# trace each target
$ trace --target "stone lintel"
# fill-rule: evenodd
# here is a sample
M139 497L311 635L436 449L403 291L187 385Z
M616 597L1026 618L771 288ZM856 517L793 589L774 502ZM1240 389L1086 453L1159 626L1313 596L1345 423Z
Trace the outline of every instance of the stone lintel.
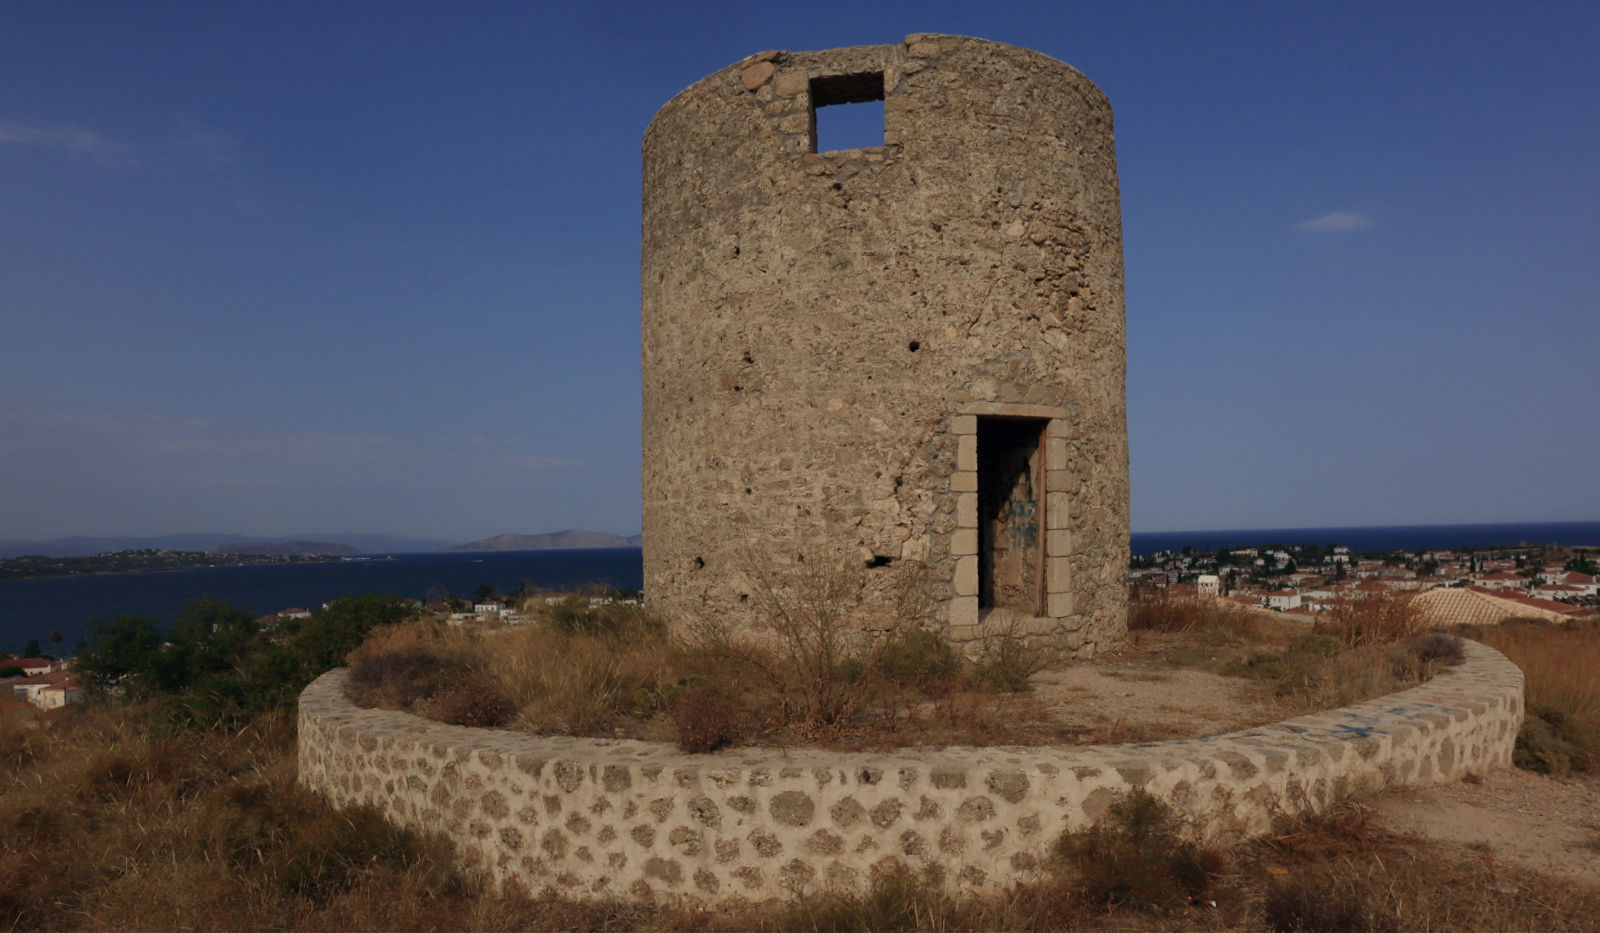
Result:
M978 416L1050 419L1064 419L1067 414L1065 407L1029 404L980 401L963 404L960 409L960 413Z

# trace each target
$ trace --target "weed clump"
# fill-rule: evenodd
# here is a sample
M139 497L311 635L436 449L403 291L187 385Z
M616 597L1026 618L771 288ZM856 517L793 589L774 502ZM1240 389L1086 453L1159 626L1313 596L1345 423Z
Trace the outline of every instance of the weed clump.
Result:
M517 712L515 704L500 691L498 684L480 672L451 688L438 698L435 713L439 720L451 724L472 727L492 728L510 722Z
M918 628L893 631L879 646L872 656L871 666L889 682L900 688L914 690L929 696L947 691L957 684L963 673L963 661L946 639L937 633Z
M733 743L744 735L746 714L737 699L718 684L706 684L689 690L681 695L673 706L671 713L679 750L690 753L707 753Z
M785 933L816 933L820 931L883 931L887 933L912 933L916 931L953 929L965 919L960 908L932 878L915 874L903 866L874 874L870 888L860 896L834 893L814 898L796 899L778 919L774 928Z
M1105 817L1088 830L1063 835L1056 844L1056 854L1068 867L1081 897L1093 906L1162 912L1207 896L1215 879L1225 870L1221 853L1185 839L1183 824L1168 804L1138 788L1113 804Z
M1345 645L1352 648L1372 644L1387 644L1410 640L1424 633L1429 625L1426 614L1410 593L1380 588L1359 590L1354 594L1336 602L1326 618L1317 623L1318 631L1335 636Z

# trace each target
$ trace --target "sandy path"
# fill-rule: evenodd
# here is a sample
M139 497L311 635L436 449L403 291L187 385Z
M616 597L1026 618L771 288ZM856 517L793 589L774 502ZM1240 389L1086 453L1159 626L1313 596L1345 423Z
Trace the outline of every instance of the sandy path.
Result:
M1379 824L1392 831L1414 834L1449 849L1459 849L1462 855L1488 855L1501 863L1590 884L1600 884L1600 781L1593 779L1557 779L1519 770L1510 770L1490 775L1479 783L1457 783L1423 790L1388 793L1372 803Z

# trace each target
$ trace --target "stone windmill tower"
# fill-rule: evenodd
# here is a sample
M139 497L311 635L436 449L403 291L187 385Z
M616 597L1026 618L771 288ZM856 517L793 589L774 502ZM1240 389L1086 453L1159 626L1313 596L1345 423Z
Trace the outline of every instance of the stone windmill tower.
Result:
M1119 640L1125 634L1128 503L1123 276L1119 199L1110 108L1105 96L1079 71L1034 51L966 37L915 34L899 44L752 56L694 83L662 107L645 134L643 196L644 584L652 605L667 611L750 621L749 556L761 552L792 561L844 553L858 561L862 612L887 611L891 578L912 579L928 607L924 621L961 643L998 629L1051 639L1080 654ZM882 101L883 145L818 153L817 113L833 105Z

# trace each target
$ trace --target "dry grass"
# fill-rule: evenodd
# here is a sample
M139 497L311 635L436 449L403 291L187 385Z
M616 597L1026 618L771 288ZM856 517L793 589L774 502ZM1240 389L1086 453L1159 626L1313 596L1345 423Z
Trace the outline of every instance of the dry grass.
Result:
M1428 628L1426 615L1411 593L1376 587L1361 589L1336 601L1325 619L1318 621L1317 631L1333 635L1350 647L1400 642L1422 635Z
M359 701L468 725L506 725L538 733L677 740L683 750L699 752L729 745L812 745L844 750L921 746L1137 741L1171 736L1136 723L1091 733L1056 722L1043 705L1029 701L1030 678L1054 658L1022 637L992 634L976 662L960 657L939 635L910 625L870 634L844 606L860 582L847 570L803 568L750 588L768 628L755 640L702 621L673 632L645 611L621 605L591 607L586 596L544 606L542 623L485 633L424 621L378 631L351 657L353 696ZM1166 663L1249 678L1280 717L1344 705L1413 685L1430 674L1438 652L1413 643L1397 646L1369 641L1346 651L1337 637L1311 635L1303 622L1213 599L1180 599L1156 593L1133 603L1134 638L1160 640Z
M1498 650L1523 670L1526 680L1526 716L1517 751L1518 765L1532 770L1558 774L1574 771L1589 773L1600 771L1600 676L1600 623L1590 620L1562 624L1531 620L1509 620L1501 625L1475 628L1463 633Z
M767 906L711 910L492 894L459 873L441 843L392 828L367 811L335 811L294 787L293 732L284 716L264 717L238 733L159 738L149 709L78 710L36 728L0 723L0 746L6 757L0 786L0 929L563 930L1171 930L1588 930L1600 905L1598 892L1497 867L1489 856L1450 857L1416 841L1379 832L1359 807L1345 807L1324 818L1286 824L1272 836L1219 853L1193 848L1163 809L1147 800L1124 800L1096 830L1064 838L1044 880L984 897L945 894L935 874L885 873L860 896L818 893ZM1191 905L1190 896L1214 900L1216 907Z
M990 638L979 662L962 659L940 636L911 626L868 634L849 610L848 596L860 585L849 570L802 568L750 588L768 626L760 637L736 636L708 622L680 626L674 634L648 612L624 605L590 606L588 594L540 606L537 624L483 632L425 620L378 630L350 657L352 698L357 702L469 725L503 725L543 734L594 735L677 741L685 751L701 752L726 745L824 745L840 749L1027 741L1036 737L1039 715L1018 697L1031 689L1027 679L1048 660L1047 654L1001 633Z
M1182 640L1162 651L1167 663L1254 680L1281 718L1344 706L1413 686L1430 678L1441 666L1459 661L1461 651L1450 636L1426 633L1410 595L1380 591L1364 592L1346 601L1331 617L1308 627L1306 622L1208 597L1178 597L1161 590L1135 592L1130 606L1130 631L1136 641L1149 633L1181 633Z

